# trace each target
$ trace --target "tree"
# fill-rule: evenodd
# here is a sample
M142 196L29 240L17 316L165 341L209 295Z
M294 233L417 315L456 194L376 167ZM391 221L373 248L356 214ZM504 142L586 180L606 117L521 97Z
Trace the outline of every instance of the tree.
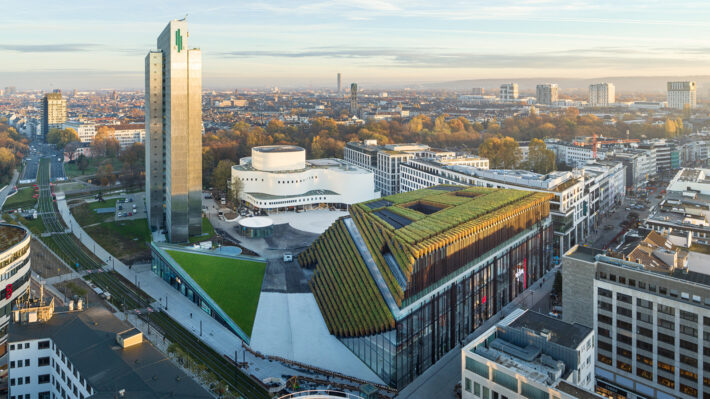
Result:
M68 153L70 162L74 160L75 151L79 148L80 144L77 140L73 142L67 143L64 147L64 153Z
M75 130L70 128L64 129L51 128L46 137L48 144L54 144L62 150L68 144L72 142L79 142L80 140Z
M77 165L77 168L83 173L85 172L89 165L89 158L84 155L85 154L80 154L76 161Z
M489 137L478 147L478 154L483 157L488 158L490 163L489 167L492 169L515 169L519 163L522 157L518 144L512 137Z
M10 178L15 167L15 155L8 148L0 147L0 184L5 184Z
M97 173L97 177L99 180L101 185L111 185L115 183L116 179L113 169L113 165L109 162L104 162L98 169Z
M527 168L537 173L546 174L554 170L555 168L555 153L551 150L547 149L546 144L542 140L534 138L531 141L529 145Z
M96 156L102 156L115 157L118 155L120 148L120 144L115 137L115 129L108 126L101 126L98 130L91 143L92 153Z
M231 174L232 166L234 166L234 161L228 160L220 160L212 173L211 179L211 183L212 187L221 191L222 192L227 192L227 183L231 178Z
M229 189L228 188L227 200L233 204L238 207L240 195L243 189L243 183L238 179L232 179Z

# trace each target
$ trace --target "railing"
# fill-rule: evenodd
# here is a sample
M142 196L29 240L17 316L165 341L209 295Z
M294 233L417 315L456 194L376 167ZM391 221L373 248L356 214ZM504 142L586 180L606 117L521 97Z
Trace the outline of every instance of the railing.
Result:
M294 393L279 397L279 399L300 398L336 398L359 399L363 399L361 396L340 391L330 390L307 390Z

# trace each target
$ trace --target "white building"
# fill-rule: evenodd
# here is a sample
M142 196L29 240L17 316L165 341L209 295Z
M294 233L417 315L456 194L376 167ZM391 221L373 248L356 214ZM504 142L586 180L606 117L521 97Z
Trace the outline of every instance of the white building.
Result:
M569 166L575 168L582 167L587 161L594 160L594 153L591 146L579 146L563 143L557 143L555 144L548 145L548 149L553 150L556 155L556 161L559 163L564 163ZM606 154L598 148L597 155L597 159L605 159Z
M667 83L667 104L669 108L682 109L687 105L691 108L695 108L696 104L696 82L692 81L676 81Z
M626 168L621 162L597 160L595 161L589 161L584 165L583 170L585 174L585 180L592 179L596 181L598 185L598 194L594 194L590 193L590 214L593 214L593 209L602 213L609 212L612 207L621 203L625 197L626 175Z
M7 329L10 318L10 310L16 299L27 291L30 285L30 245L31 237L29 232L22 227L0 223L0 287L4 287L0 291L0 327L0 351L5 352L7 340Z
M114 129L114 136L119 143L122 149L124 149L135 143L145 143L145 124L121 124L109 126Z
M606 83L591 84L589 87L589 106L596 107L606 107L611 104L615 103L615 87L613 83Z
M508 316L462 349L461 367L462 373L462 399L543 398L572 399L602 398L593 393L595 382L594 364L595 336L594 330L580 324L567 323L552 317L528 310L516 309Z
M503 102L509 102L516 101L519 96L519 88L517 83L508 83L500 85L500 100Z
M544 84L540 84L536 86L536 94L537 104L552 105L558 101L559 95L559 89L558 84L548 83Z
M399 165L407 161L416 157L424 157L426 153L433 154L431 149L428 145L412 143L406 144L402 144L378 145L376 140L367 140L360 142L348 142L344 149L344 159L347 163L361 167L373 172L375 176L375 189L380 192L383 196L395 194L399 192ZM446 154L454 154L447 151Z
M288 145L252 147L252 157L240 158L240 164L232 167L232 182L239 180L241 185L240 198L253 208L277 210L306 209L323 206L332 206L344 208L349 205L379 197L374 184L374 174L370 171L337 159L324 159L306 160L306 153L304 148Z
M93 140L97 132L96 124L94 122L78 120L71 120L63 123L63 128L66 129L70 128L77 132L79 138L82 143L91 143Z
M448 165L436 159L417 158L409 161L401 166L401 191L405 192L429 187L440 184L453 184L547 192L554 194L555 198L551 200L551 212L555 236L556 255L561 254L584 239L589 229L587 216L588 212L588 196L584 191L584 176L582 171L568 172L552 172L546 175L520 170L489 170L463 165Z
M684 168L676 173L670 182L667 188L667 192L677 192L679 193L690 192L701 195L710 196L710 169L703 169L699 168L693 169L688 169Z

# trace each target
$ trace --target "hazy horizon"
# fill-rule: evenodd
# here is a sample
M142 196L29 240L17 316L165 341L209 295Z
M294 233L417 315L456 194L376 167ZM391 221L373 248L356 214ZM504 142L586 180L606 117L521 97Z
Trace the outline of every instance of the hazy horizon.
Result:
M336 73L342 72L344 86L357 81L362 87L381 88L415 87L449 82L494 79L501 80L539 78L581 80L614 76L625 77L705 76L708 71L708 43L710 4L699 2L672 3L656 1L601 2L541 0L486 2L481 1L436 3L420 1L378 0L342 1L305 1L293 7L286 1L195 4L181 1L167 3L129 1L120 3L101 1L84 4L33 3L31 7L18 1L6 1L6 23L0 26L4 39L0 47L0 86L14 85L23 90L80 89L140 89L143 85L143 59L169 20L188 16L190 31L189 46L202 48L204 88L225 89L236 87L335 88Z

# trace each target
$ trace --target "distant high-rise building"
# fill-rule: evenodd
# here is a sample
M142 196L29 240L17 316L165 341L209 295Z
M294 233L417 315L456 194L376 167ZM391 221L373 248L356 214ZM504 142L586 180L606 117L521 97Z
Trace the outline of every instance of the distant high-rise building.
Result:
M500 85L500 100L504 102L514 101L518 99L519 93L519 88L517 83L508 83Z
M480 87L474 87L471 94L474 95L480 95L480 96L484 95L485 91L485 89Z
M540 84L536 86L536 98L538 104L551 105L558 100L559 88L557 84L549 83L544 84Z
M358 107L357 96L358 88L357 83L352 83L350 87L351 94L350 97L350 111L351 115L356 115L358 111Z
M66 99L63 98L60 91L55 90L53 93L49 93L44 96L42 100L42 135L46 136L50 129L56 128L61 129L64 122L66 122Z
M615 103L615 87L613 83L606 83L591 84L589 87L589 105L592 106L604 107L609 105Z
M16 94L16 88L13 86L7 86L9 87L5 87L4 94L8 96Z
M687 105L691 108L695 108L696 104L696 82L692 81L676 81L676 82L667 82L667 102L669 108L683 109Z
M187 20L172 20L157 39L157 51L150 51L145 60L146 196L150 226L154 230L165 228L169 242L186 242L189 236L201 234L202 176L202 148L201 139L202 121L201 98L201 50L187 48L188 29Z
M337 73L337 93L340 93L341 91L341 73Z

